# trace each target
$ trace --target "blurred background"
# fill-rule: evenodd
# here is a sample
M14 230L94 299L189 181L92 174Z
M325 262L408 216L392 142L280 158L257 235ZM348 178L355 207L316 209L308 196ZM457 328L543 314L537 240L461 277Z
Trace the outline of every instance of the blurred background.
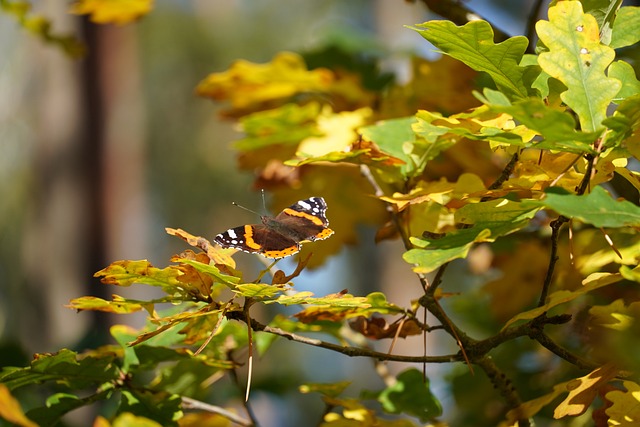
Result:
M226 228L256 221L256 216L231 206L233 201L262 213L262 196L251 187L255 176L238 170L230 142L240 137L231 123L218 117L221 106L194 95L195 86L210 73L226 70L236 58L265 63L281 50L308 52L334 42L362 44L386 53L383 67L400 81L408 78L410 54L435 56L424 39L404 26L439 18L420 1L381 0L319 1L277 0L157 0L153 11L137 23L121 26L91 24L87 19L69 14L70 1L33 1L34 11L51 19L55 33L74 33L86 43L89 51L83 59L71 59L55 45L48 44L21 28L13 16L0 12L0 366L28 364L34 352L52 352L64 347L80 350L106 342L110 323L141 322L141 318L121 316L115 319L92 313L76 313L64 307L70 299L84 295L109 296L112 291L92 277L95 272L119 259L148 259L156 266L166 265L170 256L187 248L184 242L165 233L164 227L180 228L211 239ZM415 286L411 295L394 284L416 280L400 256L380 258L377 253L403 250L399 242L373 245L374 230L363 230L360 245L333 258L325 267L304 275L295 286L323 294L347 288L354 294L383 289L392 301L404 305L422 291ZM527 18L537 1L473 0L464 3L509 35L526 34ZM285 379L300 375L316 380L331 381L326 372L293 372L285 366L260 361L255 370ZM289 357L315 358L325 364L335 359L324 350L293 349L289 346L274 351L302 351ZM336 378L371 362L335 357ZM238 255L241 268L261 268L252 255ZM421 338L404 346L421 355ZM392 258L399 264L377 265L373 275L371 266ZM118 290L122 295L135 296L136 289ZM358 271L370 271L363 278Z

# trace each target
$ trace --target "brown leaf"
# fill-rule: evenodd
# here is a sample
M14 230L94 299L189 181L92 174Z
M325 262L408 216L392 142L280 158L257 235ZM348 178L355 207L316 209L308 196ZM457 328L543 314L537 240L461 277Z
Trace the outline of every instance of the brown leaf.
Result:
M403 322L400 321L389 324L383 317L374 316L367 318L361 316L349 322L350 329L360 333L366 337L372 339L394 338L396 337L405 338L412 335L418 335L422 333L422 329L415 319L409 319Z

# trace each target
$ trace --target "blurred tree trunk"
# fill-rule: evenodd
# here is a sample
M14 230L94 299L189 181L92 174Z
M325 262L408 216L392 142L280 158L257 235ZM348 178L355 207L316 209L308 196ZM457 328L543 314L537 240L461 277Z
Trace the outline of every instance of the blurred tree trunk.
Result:
M37 126L34 156L34 201L27 224L24 265L28 291L19 297L25 299L15 306L16 335L26 337L26 349L40 352L67 346L74 346L84 333L89 340L77 344L80 348L98 345L108 339L109 316L95 312L78 314L63 307L71 299L85 294L109 298L112 291L92 276L115 258L119 259L144 255L146 204L143 175L145 169L143 121L135 35L134 29L96 26L83 18L79 28L88 48L88 55L78 63L50 47L43 47L33 74L38 84ZM122 250L124 236L132 245Z

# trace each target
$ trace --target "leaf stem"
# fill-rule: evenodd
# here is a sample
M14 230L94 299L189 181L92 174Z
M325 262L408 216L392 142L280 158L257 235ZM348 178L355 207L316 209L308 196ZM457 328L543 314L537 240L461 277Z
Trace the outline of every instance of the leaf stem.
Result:
M183 408L190 409L195 409L217 414L222 416L228 419L234 423L244 427L250 427L255 425L254 423L236 414L221 407L213 405L184 396L182 396L181 399Z

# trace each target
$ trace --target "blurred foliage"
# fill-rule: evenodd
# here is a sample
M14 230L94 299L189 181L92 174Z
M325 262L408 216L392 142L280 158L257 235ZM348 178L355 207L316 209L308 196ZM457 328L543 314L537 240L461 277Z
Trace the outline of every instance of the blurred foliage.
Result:
M246 363L250 380L255 355L270 352L278 338L345 356L405 363L458 363L445 378L455 400L455 409L444 408L430 386L434 375L409 368L396 375L377 370L386 384L382 389L349 391L349 374L338 381L300 385L300 393L317 393L327 409L316 424L324 426L369 425L390 426L443 425L442 416L452 425L507 426L585 421L600 426L638 423L637 342L638 309L640 206L615 194L611 182L615 175L640 191L640 174L630 166L639 162L640 85L630 65L613 50L639 42L622 27L639 20L640 10L604 0L556 2L535 26L540 40L537 55L524 55L529 41L520 35L495 44L491 24L481 20L458 26L448 21L429 21L411 28L446 55L437 60L411 59L413 78L402 85L380 67L385 51L337 43L305 55L282 51L264 64L239 59L224 71L205 75L195 89L198 95L224 105L220 116L235 123L244 135L233 144L238 153L238 169L255 173L255 186L270 191L272 205L282 208L312 195L325 198L334 235L327 241L303 244L294 270L288 273L271 264L255 278L236 266L235 249L221 247L179 228L166 230L192 247L170 258L171 264L159 269L146 260L117 260L95 274L105 286L153 286L163 295L155 299L78 297L70 302L69 308L121 314L146 312L148 322L141 330L117 324L110 329L116 344L79 352L63 349L53 354L37 354L29 366L5 367L0 374L0 417L20 425L52 425L70 410L104 400L116 406L108 418L98 417L95 425L188 425L200 423L254 425L259 422L248 407L240 416L232 408L243 404L218 384L224 377L249 397L250 383L242 384L237 371ZM357 245L361 225L377 228L376 241L400 239L406 248L402 257L415 272L415 283L394 284L421 288L422 296L405 307L392 303L380 290L360 296L343 291L320 296L294 288L298 276L338 255L344 247ZM375 342L441 332L458 348L450 354L413 356L373 350ZM55 386L45 400L25 411L13 394L45 382ZM259 320L255 310L272 306L293 307L296 314ZM481 285L462 284L460 291L452 294L454 268ZM274 232L287 233L286 225L263 221ZM307 361L287 359L285 363L301 367ZM424 322L428 311L434 324Z

